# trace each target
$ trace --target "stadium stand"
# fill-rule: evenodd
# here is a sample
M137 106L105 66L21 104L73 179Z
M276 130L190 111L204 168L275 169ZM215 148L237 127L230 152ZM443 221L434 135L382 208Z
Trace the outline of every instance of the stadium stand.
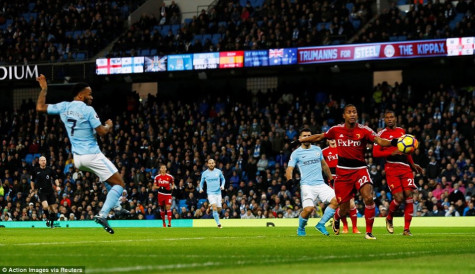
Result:
M135 1L118 0L114 1L86 1L80 0L62 1L56 0L44 2L29 0L8 1L2 0L0 4L2 8L0 15L0 64L9 64L70 61L82 61L93 56L97 53L123 32L125 22L129 13L139 6L145 0Z
M274 218L295 217L301 208L297 174L295 184L287 184L283 174L291 151L289 141L295 138L296 129L306 124L315 132L320 132L338 122L344 100L335 98L326 93L289 93L285 88L273 91L274 96L254 95L251 100L231 97L211 99L205 97L198 101L159 100L153 96L140 103L135 93L128 97L133 103L128 110L115 113L116 136L109 135L99 139L104 152L116 165L126 180L128 196L122 205L132 212L131 219L150 218L159 218L155 194L151 194L152 180L160 163L167 163L169 172L175 176L177 188L174 192L173 209L175 218L207 218L205 196L196 191L206 158L215 158L227 181L222 216L238 218L249 209L257 216ZM469 208L475 201L474 139L475 121L474 103L475 89L471 87L440 86L434 89L414 91L410 86L384 83L375 87L372 94L366 94L360 102L356 102L362 122L375 130L383 127L381 115L385 109L390 108L396 111L401 126L419 138L421 145L413 157L424 169L424 174L415 176L419 189L415 211L415 216L428 216L436 214L474 214ZM70 146L62 126L58 126L59 117L38 115L30 103L24 103L20 112L0 112L0 204L2 216L8 215L15 221L41 219L42 211L36 193L29 193L29 171L38 164L38 155L45 155L60 176L62 188L56 195L61 205L57 213L58 218L72 216L77 220L91 219L99 211L99 203L105 199L105 187L94 175L69 168L71 163ZM386 208L391 199L385 180L381 161L368 153L367 158L375 188L378 208ZM360 209L363 204L360 198L356 200ZM262 166L263 153L268 163ZM65 203L61 198L68 198L71 204ZM451 205L456 211L450 211Z
M139 22L133 25L114 46L108 57L132 55L130 53L138 53L141 48L155 48L159 54L171 53L202 52L225 50L261 49L318 45L338 44L348 40L372 15L370 6L373 1L309 1L289 2L281 0L230 1L220 0L216 5L202 11L192 19L185 20L184 24L180 25L168 18L162 19L154 18L149 15L144 15Z

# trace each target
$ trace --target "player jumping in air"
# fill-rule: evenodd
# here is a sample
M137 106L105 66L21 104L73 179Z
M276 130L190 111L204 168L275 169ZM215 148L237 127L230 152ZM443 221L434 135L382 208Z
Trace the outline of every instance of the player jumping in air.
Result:
M95 173L103 182L107 181L112 187L109 192L101 210L98 215L94 216L95 221L104 227L108 233L113 234L114 230L108 225L107 216L110 211L115 205L122 194L125 184L123 179L114 165L101 151L98 145L95 134L103 136L111 132L113 124L109 118L103 126L99 118L91 104L93 99L91 87L86 83L79 83L73 86L72 91L73 101L67 101L54 104L46 104L46 98L48 86L44 75L40 75L37 79L41 88L36 107L37 112L45 112L50 115L59 115L65 126L71 144L74 160L74 164L78 169Z
M419 165L415 164L410 154L402 154L397 148L391 147L382 147L376 144L373 148L373 157L386 157L385 171L387 183L394 198L390 204L388 214L386 218L386 227L388 232L394 234L393 221L393 215L400 205L405 202L404 217L405 222L403 235L411 236L410 227L413 211L413 191L417 188L415 184L414 177L412 169L421 174L422 169ZM386 128L382 130L378 133L379 137L388 139L399 138L405 134L405 130L396 126L397 120L394 111L386 110L384 118Z

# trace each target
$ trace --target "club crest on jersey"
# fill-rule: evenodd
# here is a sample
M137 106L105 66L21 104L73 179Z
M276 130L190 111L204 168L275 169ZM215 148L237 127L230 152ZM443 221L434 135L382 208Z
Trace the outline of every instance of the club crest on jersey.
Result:
M361 137L361 135L360 134L356 134L357 139L360 139Z

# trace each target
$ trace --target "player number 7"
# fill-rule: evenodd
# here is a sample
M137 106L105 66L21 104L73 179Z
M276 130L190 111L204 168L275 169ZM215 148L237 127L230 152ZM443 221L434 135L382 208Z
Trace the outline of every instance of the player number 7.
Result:
M77 120L73 119L67 119L67 121L72 123L73 124L71 128L71 136L74 136L74 132Z

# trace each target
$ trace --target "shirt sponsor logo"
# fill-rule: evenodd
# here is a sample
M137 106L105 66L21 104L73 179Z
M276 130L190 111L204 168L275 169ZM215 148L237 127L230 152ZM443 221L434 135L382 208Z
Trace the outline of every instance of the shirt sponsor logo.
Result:
M338 139L338 146L349 147L356 147L361 146L361 141L347 140L342 140Z

